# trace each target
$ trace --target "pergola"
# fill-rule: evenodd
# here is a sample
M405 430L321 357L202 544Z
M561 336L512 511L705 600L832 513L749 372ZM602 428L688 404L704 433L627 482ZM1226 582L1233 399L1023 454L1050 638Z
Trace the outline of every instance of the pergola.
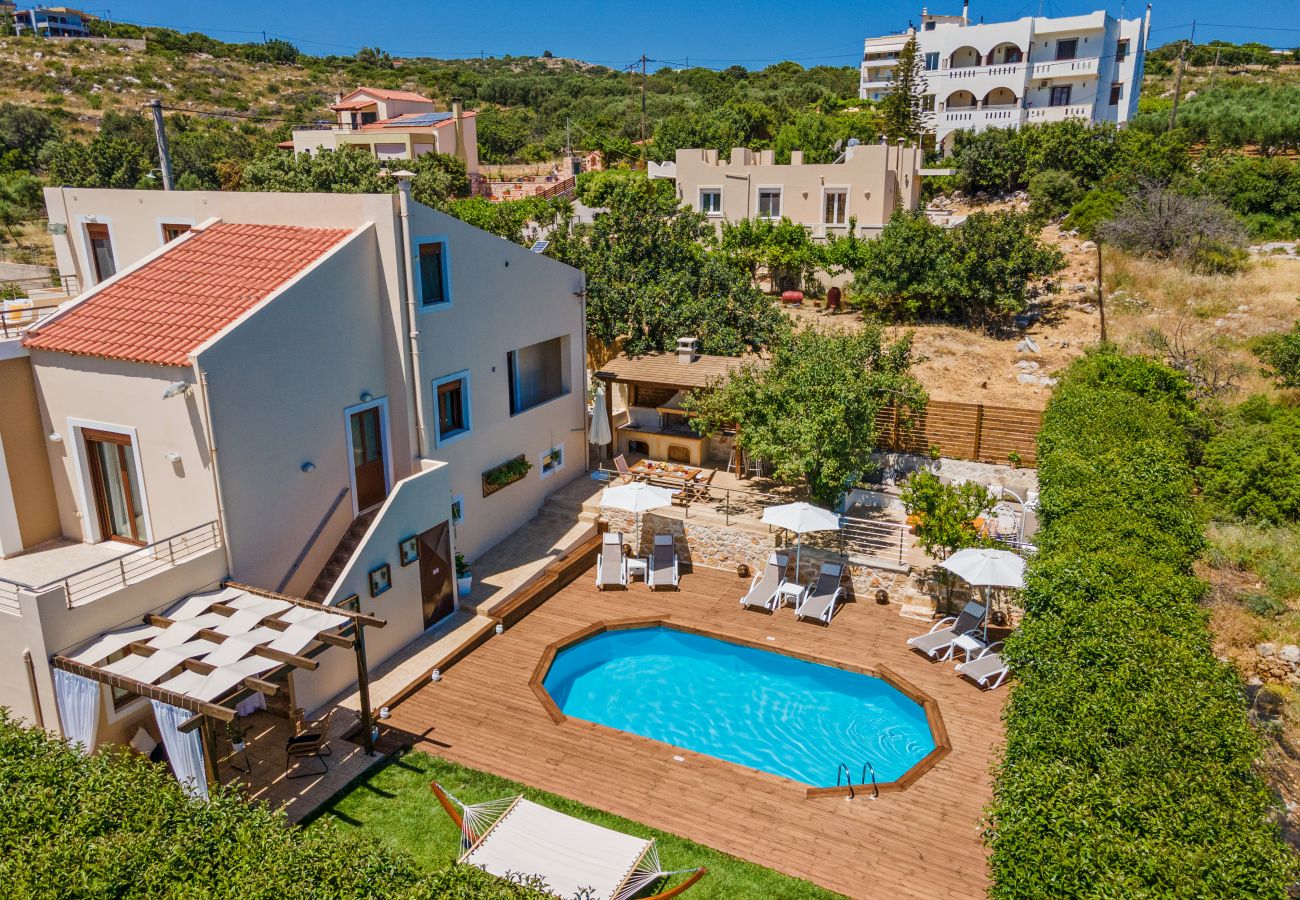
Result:
M754 358L702 355L684 348L676 352L650 353L634 357L619 353L593 374L606 385L605 411L613 448L618 445L618 431L614 426L612 385L622 384L628 389L628 405L655 409L658 414L683 415L679 401L689 391L710 387Z
M355 652L360 693L363 744L368 755L373 755L364 627L385 627L384 619L340 606L328 606L226 580L219 590L185 597L160 614L145 614L141 625L105 632L71 655L56 655L50 660L53 668L166 704L191 714L176 730L188 734L199 728L202 742L204 771L208 785L219 784L214 723L234 721L237 705L255 693L275 696L289 671L318 669L317 657L330 647L350 648Z

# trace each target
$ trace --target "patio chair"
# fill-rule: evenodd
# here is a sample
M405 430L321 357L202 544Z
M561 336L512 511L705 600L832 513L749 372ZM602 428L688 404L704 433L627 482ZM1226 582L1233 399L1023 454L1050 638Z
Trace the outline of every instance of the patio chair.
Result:
M766 610L770 613L776 611L779 589L786 581L785 575L788 564L788 556L774 552L769 557L763 572L755 574L748 591L740 600L742 607Z
M817 581L806 588L797 601L795 612L797 618L815 619L829 625L836 605L844 596L845 592L841 584L845 568L839 563L822 563Z
M679 587L679 569L674 540L672 534L656 534L647 574L647 582L652 590L657 590L661 585Z
M315 723L310 729L294 735L286 741L286 777L294 778L319 775L329 771L325 757L330 755L328 728L334 712L332 707L322 719ZM312 757L323 767L318 771L295 772L288 774L295 769L298 762Z
M1009 671L1009 667L996 648L1000 648L1003 643L999 641L983 649L976 658L956 665L957 674L967 677L986 690L994 690L1002 684Z
M623 454L619 454L614 459L614 465L620 477L627 483L637 480L637 476L630 469Z
M602 537L602 548L597 558L596 577L596 585L599 591L611 586L627 587L627 568L623 550L623 533L607 532Z
M969 601L958 616L944 618L935 623L928 632L908 639L907 644L911 647L920 651L933 660L951 658L957 638L970 633L979 628L987 614L986 606L976 601ZM938 656L943 651L943 657Z

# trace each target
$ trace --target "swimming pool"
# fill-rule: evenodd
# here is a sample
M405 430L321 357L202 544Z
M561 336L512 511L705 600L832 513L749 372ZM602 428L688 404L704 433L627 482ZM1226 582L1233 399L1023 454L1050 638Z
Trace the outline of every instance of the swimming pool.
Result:
M541 683L564 715L593 722L818 787L835 787L838 765L845 762L857 781L864 762L870 762L880 783L896 780L936 748L925 708L880 678L663 626L606 631L563 648L557 653Z

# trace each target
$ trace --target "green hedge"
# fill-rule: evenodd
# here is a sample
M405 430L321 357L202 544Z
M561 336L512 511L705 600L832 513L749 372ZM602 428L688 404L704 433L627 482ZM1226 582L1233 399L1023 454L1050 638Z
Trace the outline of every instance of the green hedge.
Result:
M238 898L242 900L292 900L314 898L405 898L412 900L540 900L546 895L495 879L474 868L458 866L428 875L421 872L410 858L326 824L304 830L286 826L284 817L261 804L246 804L230 789L221 790L207 803L188 799L166 769L110 747L88 758L39 730L20 727L0 708L0 895L9 900L32 898ZM442 815L431 800L429 816Z
M1284 897L1298 870L1271 820L1273 798L1253 769L1262 745L1247 721L1241 685L1230 669L1215 659L1192 565L1203 546L1202 528L1193 507L1191 458L1200 424L1182 377L1157 363L1102 351L1085 357L1067 372L1046 411L1039 442L1042 531L1024 591L1025 619L1006 645L1016 678L1005 713L1007 743L997 774L987 835L992 848L993 896L1000 898Z

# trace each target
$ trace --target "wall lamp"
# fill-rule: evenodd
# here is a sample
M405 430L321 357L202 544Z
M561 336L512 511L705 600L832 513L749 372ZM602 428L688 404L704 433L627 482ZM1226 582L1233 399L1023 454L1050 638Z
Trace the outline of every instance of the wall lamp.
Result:
M63 439L62 435L56 432L53 432L48 435L48 440L52 443L61 443Z
M374 398L371 393L367 391L363 391L360 395L360 402L364 403L369 402Z
M300 470L304 473L312 473L316 468L315 464L311 461L304 461L300 466Z

